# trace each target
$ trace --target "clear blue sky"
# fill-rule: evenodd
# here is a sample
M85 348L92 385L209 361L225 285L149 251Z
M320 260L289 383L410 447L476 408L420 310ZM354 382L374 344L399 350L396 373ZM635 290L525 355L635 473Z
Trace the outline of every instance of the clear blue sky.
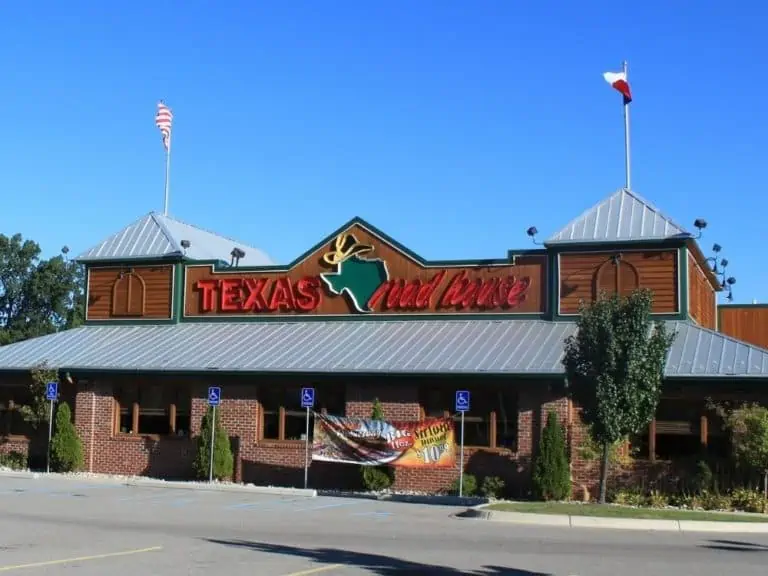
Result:
M628 59L635 100L632 105L633 188L687 228L697 216L710 221L702 243L705 251L717 240L737 280L735 301L768 300L765 245L768 192L766 185L768 114L761 102L768 83L764 74L766 6L760 3L666 2L523 3L507 1L325 2L136 2L113 8L102 2L5 2L0 17L0 127L0 187L3 197L0 232L19 232L40 242L48 256L66 244L77 254L151 210L162 211L164 154L154 119L156 100L164 97L174 112L170 215L260 246L277 261L288 261L354 215L360 215L427 258L502 257L507 249L530 246L524 229L535 224L544 237L622 185L624 180L621 99L600 76Z

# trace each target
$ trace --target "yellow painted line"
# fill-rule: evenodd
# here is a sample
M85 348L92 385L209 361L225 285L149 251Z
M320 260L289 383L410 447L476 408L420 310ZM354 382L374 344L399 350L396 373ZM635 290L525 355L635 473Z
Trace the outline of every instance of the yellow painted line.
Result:
M284 576L307 576L324 572L334 569L343 567L345 564L334 564L320 567L287 574Z
M0 572L4 572L16 570L65 564L79 562L133 555L143 553L162 550L162 546L156 546L147 548L130 550L126 551L96 555L77 557L48 561L14 565L0 566Z

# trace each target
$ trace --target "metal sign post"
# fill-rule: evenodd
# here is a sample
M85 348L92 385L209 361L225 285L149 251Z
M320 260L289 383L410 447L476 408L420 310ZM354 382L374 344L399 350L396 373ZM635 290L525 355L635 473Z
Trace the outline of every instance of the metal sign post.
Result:
M219 406L221 399L221 387L209 387L208 392L208 403L212 410L211 430L210 451L209 482L213 482L214 456L214 446L216 422L216 407Z
M464 434L465 412L470 411L470 392L465 390L456 391L455 402L455 408L457 412L460 412L461 416L460 447L460 459L459 482L459 497L463 497L463 485L464 463Z
M304 489L308 487L309 450L309 434L310 410L314 407L315 401L315 388L301 388L301 404L303 408L306 408L306 422L305 445L304 483Z
M50 382L46 384L46 398L50 403L49 425L48 438L46 464L46 472L50 474L50 450L52 438L54 413L54 404L58 396L58 382Z

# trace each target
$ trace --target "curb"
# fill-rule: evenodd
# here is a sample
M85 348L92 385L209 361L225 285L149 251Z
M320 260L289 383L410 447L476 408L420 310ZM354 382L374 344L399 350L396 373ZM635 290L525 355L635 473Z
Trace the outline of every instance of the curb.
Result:
M655 531L689 533L694 532L749 533L759 533L768 534L768 522L728 522L696 520L666 520L592 517L588 516L556 515L510 512L490 510L485 510L482 506L468 509L455 515L456 517L524 525L555 526L575 528L597 528L623 530Z
M475 507L489 504L489 499L480 497L464 497L441 495L420 495L398 494L386 494L347 492L336 492L328 490L319 490L317 495L338 498L346 498L417 504L450 506L457 507Z
M280 496L296 496L312 498L317 496L317 491L313 489L308 489L268 486L258 486L250 484L188 482L180 481L168 481L152 479L142 477L128 478L93 477L39 472L0 470L0 477L35 480L44 478L99 484L113 484L135 487L141 487L192 490L197 491L212 491L238 493L262 494Z

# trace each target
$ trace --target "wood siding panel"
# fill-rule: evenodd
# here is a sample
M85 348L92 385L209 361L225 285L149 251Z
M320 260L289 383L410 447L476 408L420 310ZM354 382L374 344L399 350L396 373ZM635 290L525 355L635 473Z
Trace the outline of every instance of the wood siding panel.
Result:
M119 267L94 267L88 269L88 299L87 320L98 320L139 318L152 319L170 319L172 314L173 265L160 265L159 266Z
M689 297L689 314L696 323L703 327L711 329L716 329L716 294L710 282L694 257L688 253L688 275Z
M719 331L732 337L757 346L768 349L768 308L764 305L745 305L743 306L720 306L719 311Z
M654 251L649 250L593 253L565 253L560 255L560 314L578 314L580 300L592 302L597 294L597 287L606 288L617 275L610 275L607 266L613 266L611 259L620 253L622 265L627 267L627 271L618 274L618 282L623 283L621 290L624 294L630 287L624 285L637 283L637 287L651 289L654 294L654 313L679 313L678 282L678 259L676 250Z
M347 231L358 243L371 248L360 255L361 260L383 260L388 279L379 283L378 297L367 298L370 291L361 291L365 296L355 305L349 292L334 293L326 279L341 270L322 258L334 250L336 240L331 240L290 269L278 271L245 270L240 272L216 271L210 266L186 266L184 312L186 317L208 317L215 316L240 317L289 315L316 316L334 316L358 314L370 303L371 308L363 313L369 315L471 313L478 314L487 313L532 314L545 313L547 306L547 258L544 254L519 256L514 265L505 263L482 265L423 264L361 226L355 225ZM478 305L474 302L455 306L439 306L457 277L463 275L464 288L483 283L489 288L504 286L508 288L487 290L484 302L491 302L487 294L504 294L504 303L497 305ZM522 293L522 298L506 297L510 287ZM274 296L279 290L284 306L272 305L279 300ZM258 291L263 297L257 302L248 297ZM401 303L408 300L408 294L420 296L407 305ZM223 295L226 291L235 296L226 303ZM412 305L418 301L426 305Z

